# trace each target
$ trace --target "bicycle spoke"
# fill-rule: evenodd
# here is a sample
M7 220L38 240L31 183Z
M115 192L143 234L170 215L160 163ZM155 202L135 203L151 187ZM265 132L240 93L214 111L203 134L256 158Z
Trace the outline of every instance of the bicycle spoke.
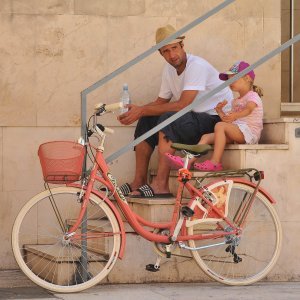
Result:
M81 205L77 200L78 189L65 187L52 189L51 202L49 198L49 192L45 191L38 196L33 198L29 203L20 213L15 223L13 233L13 248L17 261L22 269L33 281L47 289L60 292L71 292L83 290L95 284L104 278L112 268L118 256L120 248L120 230L114 215L106 204L99 199L91 198L87 206L86 232L82 232L82 221L76 233L67 238L61 226L61 220L65 229L73 227L80 212ZM55 201L55 208L52 206ZM56 218L59 213L60 218Z
M211 277L218 281L231 285L241 285L253 283L265 277L274 265L279 256L282 236L280 223L277 214L267 198L260 193L257 193L251 205L247 204L254 190L251 186L243 184L234 183L230 194L228 212L228 218L236 225L244 223L240 236L230 235L226 237L209 240L190 241L189 245L194 248L226 241L226 245L193 251L192 254L200 267ZM203 233L204 224L198 224L189 229L189 234ZM228 233L231 229L224 221L221 227L228 228ZM246 222L242 219L247 215ZM216 228L219 227L216 222Z

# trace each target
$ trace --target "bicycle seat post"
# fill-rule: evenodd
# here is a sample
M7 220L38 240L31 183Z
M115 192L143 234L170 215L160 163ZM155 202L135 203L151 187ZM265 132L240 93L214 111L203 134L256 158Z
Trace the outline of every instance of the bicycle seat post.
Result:
M184 159L184 164L183 168L188 169L188 164L190 159L194 157L192 154L186 151L184 151L185 156Z

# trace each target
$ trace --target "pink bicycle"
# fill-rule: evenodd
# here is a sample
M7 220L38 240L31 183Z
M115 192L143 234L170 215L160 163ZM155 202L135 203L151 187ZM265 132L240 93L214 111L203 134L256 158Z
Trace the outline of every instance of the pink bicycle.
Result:
M186 167L190 158L205 152L209 149L208 145L194 145L172 144L175 149L182 150L185 154L185 167L178 171L178 189L173 214L169 222L154 223L144 219L132 211L103 158L104 145L107 128L97 123L98 117L116 108L116 105L105 105L100 106L91 118L92 124L88 130L88 135L97 134L100 144L93 150L93 165L90 171L80 178L87 146L71 142L52 142L41 145L39 151L45 183L45 190L29 200L20 211L14 223L12 234L12 246L14 255L21 270L35 283L48 290L64 293L82 291L98 283L106 277L120 258L124 255L126 236L123 222L119 212L111 199L113 198L129 223L137 234L154 243L159 254L156 263L147 265L147 270L156 272L159 268L160 256L170 258L175 248L179 247L181 252L189 252L201 269L209 276L219 282L230 285L245 285L253 283L265 277L275 264L280 253L282 234L280 222L273 205L275 201L268 193L259 186L264 173L253 169L247 169L207 173L201 177L193 179L190 172ZM189 198L183 200L182 196L184 188L188 192ZM65 185L50 188L49 183L59 183ZM74 183L81 179L81 183Z

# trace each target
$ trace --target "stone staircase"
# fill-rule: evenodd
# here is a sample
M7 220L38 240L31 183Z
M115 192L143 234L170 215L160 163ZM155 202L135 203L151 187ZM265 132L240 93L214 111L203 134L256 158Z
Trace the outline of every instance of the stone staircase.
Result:
M244 168L256 168L265 171L268 175L269 169L269 164L265 163L275 155L284 157L289 153L288 130L289 122L297 121L297 119L277 119L275 120L265 120L264 127L260 143L255 145L235 144L231 144L226 146L223 157L222 162L224 170L232 170ZM170 175L169 184L171 192L176 196L177 186L177 170L171 170ZM157 160L156 157L153 161L152 167L149 173L149 177L150 183L156 175L156 169L157 167L155 163ZM206 173L195 170L192 173L193 178L201 177ZM212 152L211 150L207 155L199 158L198 161L203 161L207 159L211 156ZM267 160L261 159L265 156L269 156ZM176 154L180 155L179 150Z
M297 240L289 244L292 234L300 229L299 217L297 213L300 209L300 201L294 196L298 194L298 187L300 180L300 138L298 134L300 126L300 118L286 118L278 120L266 120L260 145L227 145L224 156L223 165L225 169L247 168L251 167L265 171L266 178L261 185L277 199L277 210L281 219L284 233L283 245L289 245L289 247L283 247L281 256L276 266L265 280L277 281L300 280L300 259L298 251L300 244ZM145 270L145 266L150 263L154 264L156 260L158 244L154 247L150 243L134 233L129 224L125 223L125 227L127 235L125 257L116 264L113 270L103 282L108 283L176 282L198 282L211 280L198 268L187 250L176 249L171 258L162 258L160 272L153 273ZM129 199L128 202L131 208L142 217L147 220L155 222L164 222L170 220L175 199ZM172 171L170 175L170 184L171 192L176 195L177 184L176 179L176 171ZM194 171L193 176L200 176L204 173ZM151 170L150 179L157 173Z

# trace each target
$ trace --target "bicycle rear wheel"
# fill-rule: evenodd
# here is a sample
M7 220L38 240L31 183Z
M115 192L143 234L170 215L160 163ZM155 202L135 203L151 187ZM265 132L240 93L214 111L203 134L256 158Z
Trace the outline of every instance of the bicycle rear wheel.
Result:
M280 253L282 234L280 222L276 212L268 199L262 193L258 192L250 210L245 224L242 229L242 233L240 237L234 236L230 237L231 242L225 244L202 249L195 251L191 251L196 262L205 273L215 280L228 285L247 285L258 281L267 275L275 264ZM242 183L234 183L230 195L228 213L228 218L235 223L240 210L244 208L254 190L252 187ZM217 223L208 225L204 223L188 228L189 234L197 234L212 231L216 229ZM223 237L210 240L189 241L189 245L194 248L214 244L221 243L229 240ZM230 228L223 222L220 223L230 232Z
M82 206L78 198L80 189L69 187L59 187L51 189L51 193L47 190L35 196L21 209L14 223L12 235L12 248L17 262L23 272L34 282L44 288L52 291L65 293L76 292L86 289L96 284L109 274L117 259L120 249L121 241L119 225L112 211L106 203L92 193L87 206L87 218L86 224L81 223L75 235L69 239L65 240L65 233L75 222Z

